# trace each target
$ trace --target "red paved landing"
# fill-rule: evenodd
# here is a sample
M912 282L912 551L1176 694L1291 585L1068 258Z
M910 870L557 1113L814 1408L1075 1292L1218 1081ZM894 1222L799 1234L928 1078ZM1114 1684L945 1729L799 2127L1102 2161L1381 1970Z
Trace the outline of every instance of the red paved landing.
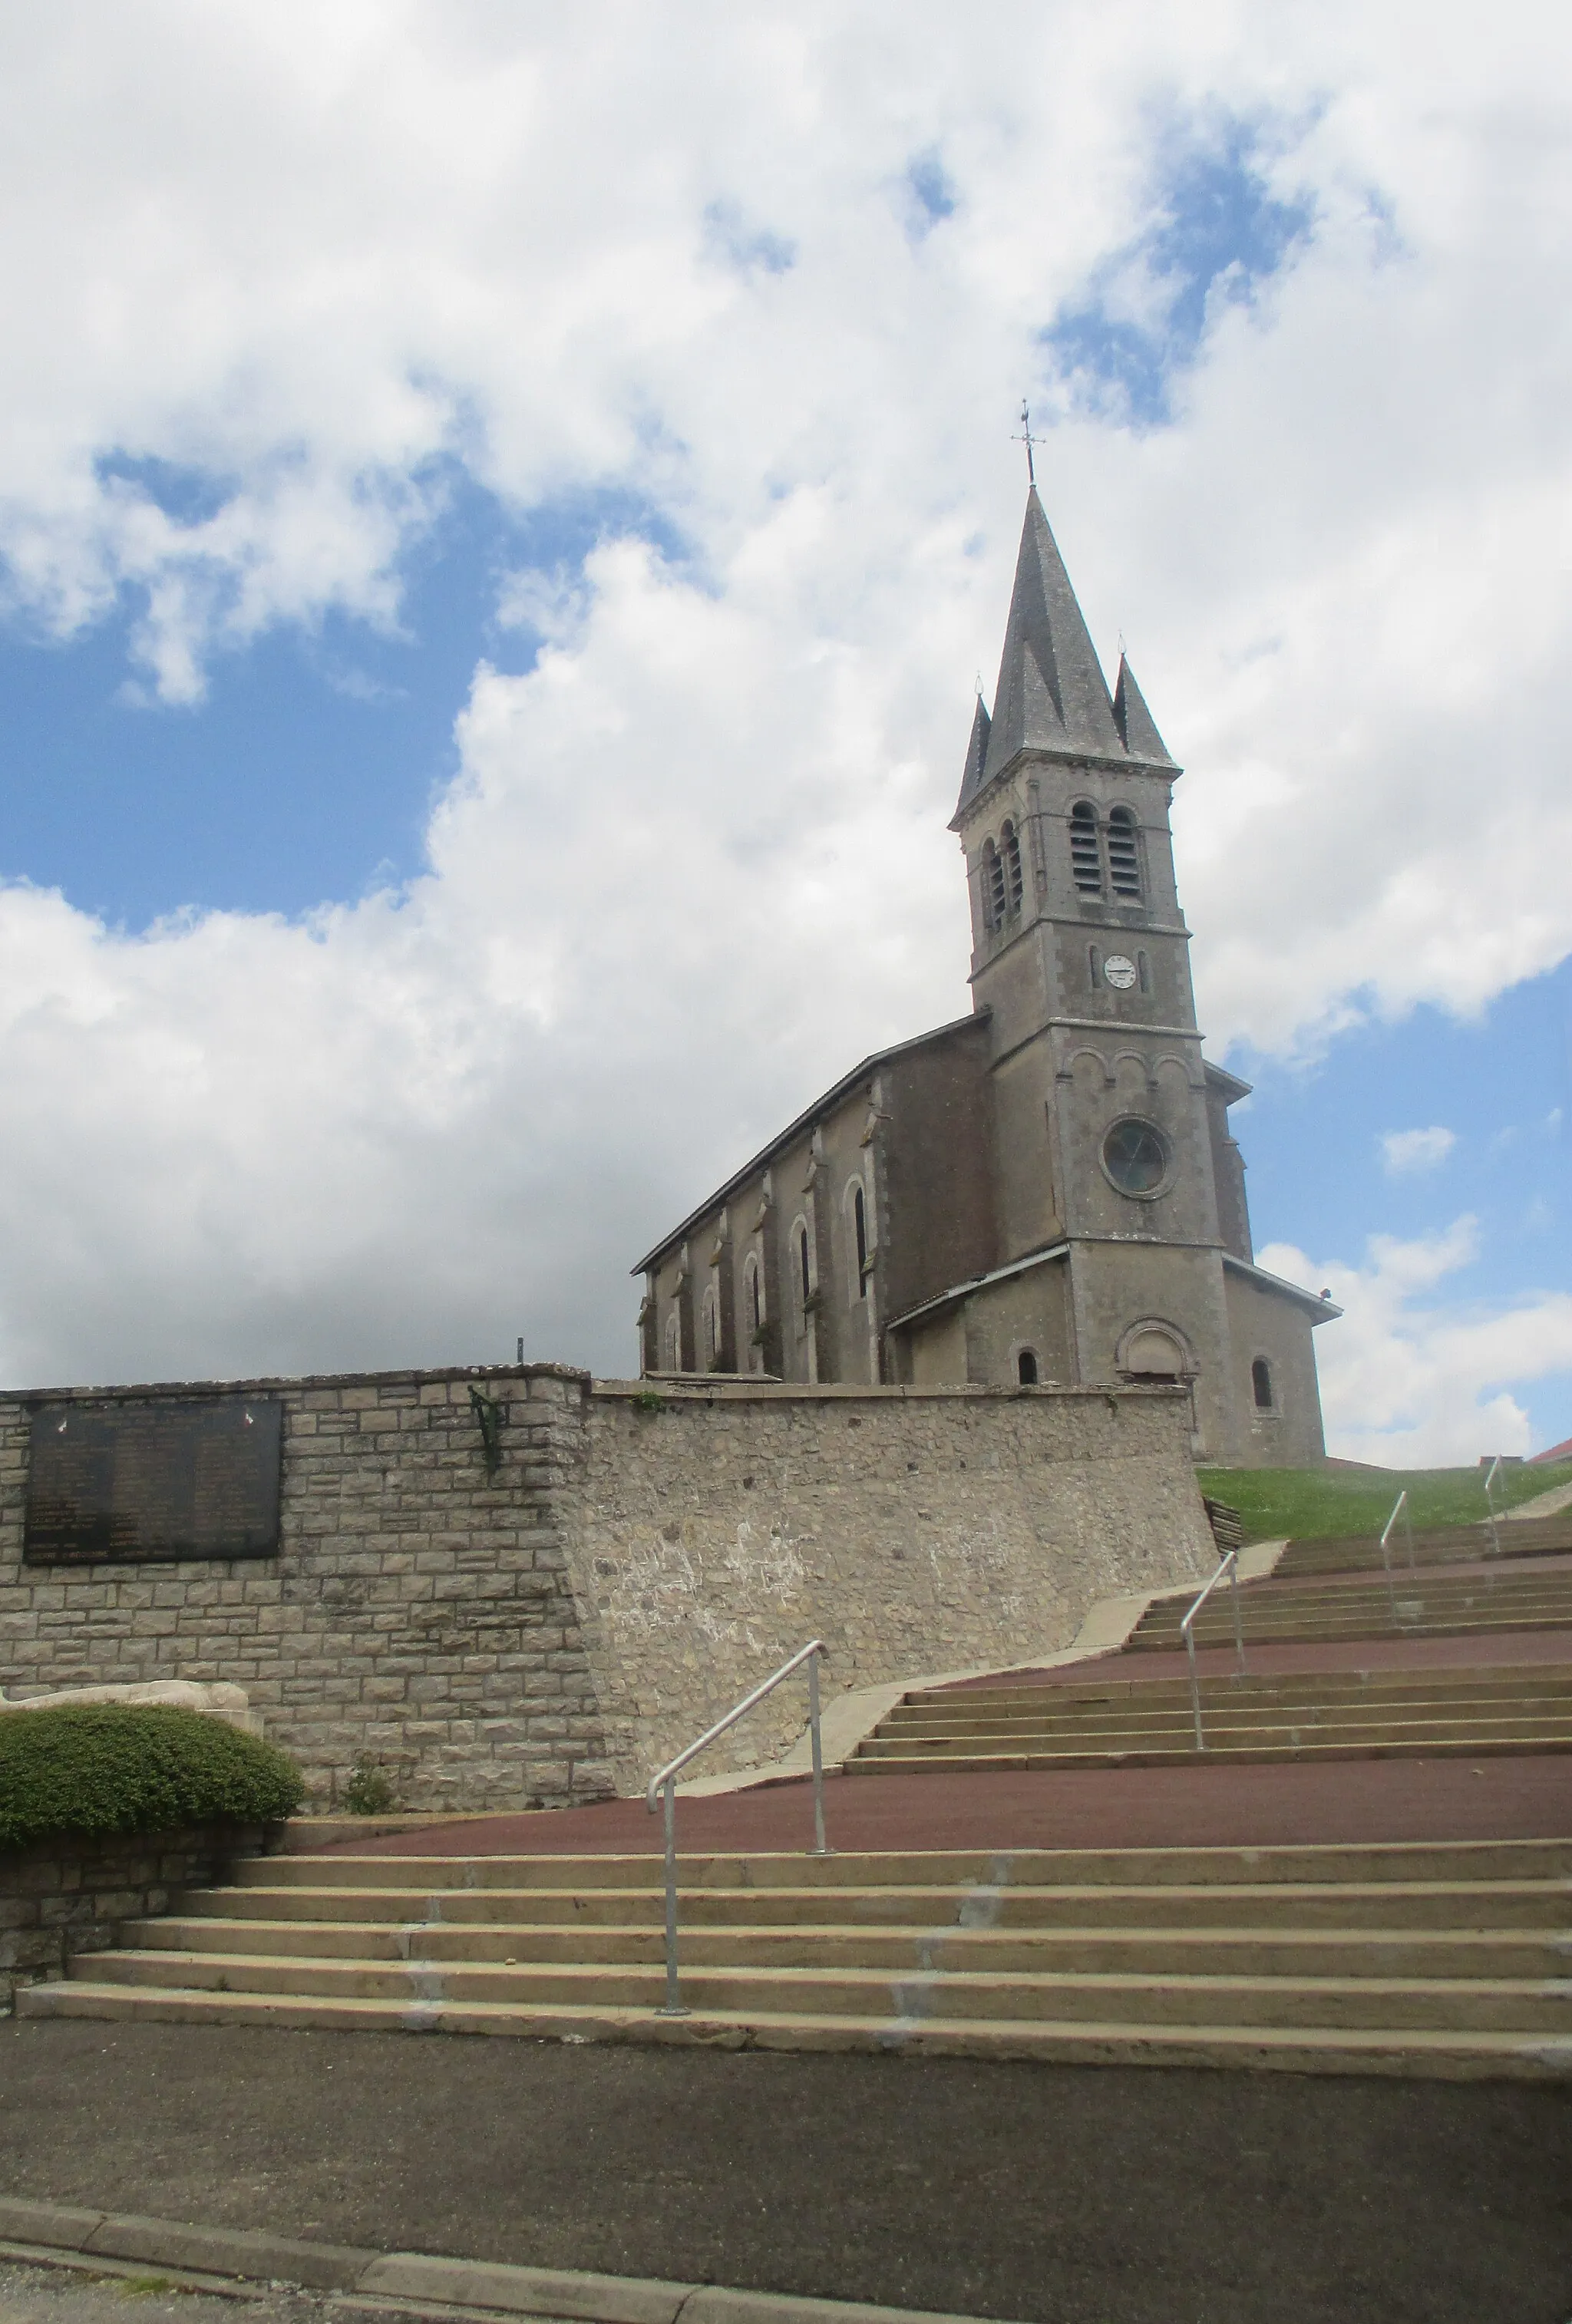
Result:
M984 1775L931 1774L827 1777L825 1811L831 1846L843 1850L939 1849L1572 1838L1572 1755L1488 1758L1197 1766ZM661 1828L640 1801L616 1801L581 1809L500 1817L342 1845L324 1854L657 1853ZM811 1786L800 1781L707 1798L678 1800L679 1846L684 1853L796 1850L811 1845Z

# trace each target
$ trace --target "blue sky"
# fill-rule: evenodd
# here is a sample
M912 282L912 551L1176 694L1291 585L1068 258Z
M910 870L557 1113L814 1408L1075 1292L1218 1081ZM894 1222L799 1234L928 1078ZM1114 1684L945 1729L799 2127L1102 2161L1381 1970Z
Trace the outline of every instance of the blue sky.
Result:
M612 64L577 25L343 26L328 45L288 6L264 51L241 15L192 16L180 61L121 36L88 80L42 28L15 43L2 111L29 238L0 262L18 333L0 466L0 1069L11 1092L0 1213L0 1364L21 1379L410 1360L534 1348L618 1370L629 1360L628 1257L855 1056L964 1008L965 921L948 817L976 670L995 667L1023 486L1012 414L1030 396L1047 505L1109 667L1123 631L1184 777L1179 853L1204 1024L1257 1093L1239 1116L1258 1245L1347 1286L1351 1317L1323 1361L1344 1449L1406 1460L1525 1447L1572 1434L1566 1131L1572 903L1543 867L1565 860L1570 795L1558 752L1572 608L1547 515L1572 475L1560 327L1541 296L1561 213L1534 147L1498 135L1503 112L1542 81L1523 46L1484 49L1464 18L1426 47L1334 5L1312 26L1229 29L1183 7L1061 8L1050 61L1013 5L966 33L922 5L893 64L872 0L828 32L776 14L717 31L698 76L639 25ZM587 139L619 161L587 178Z

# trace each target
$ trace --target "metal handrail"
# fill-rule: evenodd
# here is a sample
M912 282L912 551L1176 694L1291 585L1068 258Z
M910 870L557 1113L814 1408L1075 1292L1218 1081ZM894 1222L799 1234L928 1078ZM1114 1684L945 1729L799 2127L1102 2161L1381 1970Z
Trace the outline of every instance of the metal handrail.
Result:
M677 1774L806 1662L809 1667L809 1722L814 1795L815 1857L829 1854L825 1833L818 1673L818 1659L827 1650L818 1638L806 1645L688 1748L650 1778L646 1794L647 1809L655 1813L658 1795L664 1794L666 2001L658 2015L681 2016L690 2014L680 2005L677 1953L677 1868L675 1827L675 1785Z
M1381 1535L1379 1543L1387 1581L1392 1616L1394 1628L1398 1624L1397 1605L1388 1544L1400 1515L1403 1516L1407 1533L1408 1560L1410 1572L1415 1571L1412 1526L1406 1489L1401 1491Z
M1205 1750L1198 1683L1192 1626L1202 1606L1225 1573L1230 1577L1239 1671L1247 1671L1243 1633L1237 1572L1237 1552L1228 1551L1182 1619L1180 1627L1188 1655L1197 1750Z
M1487 1510L1487 1520L1491 1532L1493 1554L1499 1555L1501 1548L1497 1516L1492 1499L1492 1486L1502 1465L1502 1460L1499 1454L1493 1457L1484 1480L1484 1494Z

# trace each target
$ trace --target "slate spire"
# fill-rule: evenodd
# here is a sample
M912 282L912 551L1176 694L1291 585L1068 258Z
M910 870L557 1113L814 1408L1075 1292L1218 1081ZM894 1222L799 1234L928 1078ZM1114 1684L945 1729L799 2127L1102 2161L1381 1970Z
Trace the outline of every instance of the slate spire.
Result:
M1035 487L1029 493L983 779L990 781L1022 746L1032 746L1076 754L1120 759L1126 752L1101 667Z
M964 766L963 779L957 806L957 813L964 809L982 788L992 723L982 696L979 692Z
M1126 752L1133 759L1170 765L1174 764L1159 733L1125 656L1122 652L1113 706L1114 716Z

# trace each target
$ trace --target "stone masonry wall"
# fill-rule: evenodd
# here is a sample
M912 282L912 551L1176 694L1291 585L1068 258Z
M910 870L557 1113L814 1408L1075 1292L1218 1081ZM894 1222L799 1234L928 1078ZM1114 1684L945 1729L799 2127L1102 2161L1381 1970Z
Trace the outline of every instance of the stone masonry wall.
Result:
M828 1641L829 1691L1031 1655L1067 1643L1095 1599L1209 1572L1214 1554L1188 1457L1188 1399L1166 1391L875 1388L600 1383L559 1366L69 1393L125 1406L176 1395L276 1396L283 1406L281 1555L268 1559L72 1568L22 1564L29 1397L0 1398L0 1690L24 1696L75 1684L178 1677L244 1685L268 1736L301 1762L318 1805L336 1802L362 1756L384 1771L406 1808L466 1811L561 1804L641 1790L649 1775L811 1636ZM804 1724L805 1689L785 1690L705 1763L713 1769L771 1759ZM475 1385L501 1408L500 1463L492 1474L468 1392Z
M337 1800L357 1757L370 1756L411 1808L510 1807L600 1796L608 1789L594 1683L587 1667L559 1536L559 1502L577 1457L585 1376L558 1366L74 1393L120 1405L189 1394L276 1396L283 1405L282 1554L276 1559L62 1568L21 1563L28 1428L27 1399L0 1399L0 1690L24 1694L75 1684L178 1677L242 1684L273 1739L299 1760L319 1803ZM472 1383L504 1407L500 1466L491 1476L468 1394Z
M1091 1603L1104 1596L1206 1576L1216 1562L1189 1458L1188 1398L1173 1391L804 1388L714 1386L639 1394L636 1384L597 1383L589 1397L580 1488L565 1505L565 1535L618 1790L629 1793L810 1637L828 1645L827 1694L904 1677L1025 1658L1068 1644ZM769 1762L806 1726L806 1679L791 1681L707 1754L694 1774Z
M174 1910L181 1890L222 1880L236 1857L261 1853L268 1841L265 1828L225 1825L157 1833L84 1838L64 1835L25 1849L0 1853L0 2015L10 2008L16 1986L62 1975L76 1953L114 1948L124 1923Z

